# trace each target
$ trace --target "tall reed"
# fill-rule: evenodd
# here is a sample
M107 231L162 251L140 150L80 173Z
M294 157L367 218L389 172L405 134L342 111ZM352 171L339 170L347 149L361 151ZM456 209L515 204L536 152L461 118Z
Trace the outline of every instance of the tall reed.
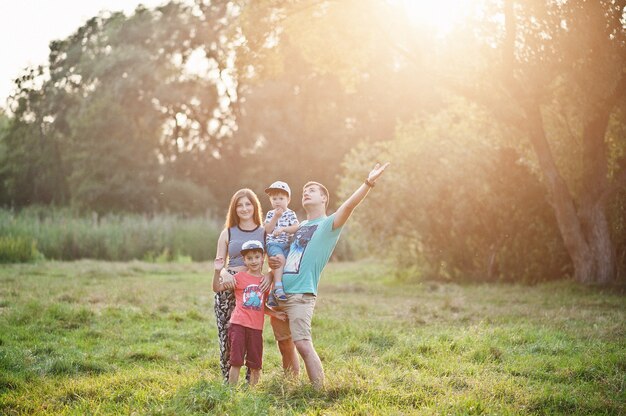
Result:
M99 218L95 214L78 216L68 209L32 207L20 211L0 210L0 236L15 242L28 242L29 246L35 241L36 247L47 259L72 260L87 258L115 261L126 261L134 259L149 260L178 260L186 258L196 261L205 261L213 258L220 229L219 222L211 217L184 218L180 216L169 214L146 215L134 214L111 214Z

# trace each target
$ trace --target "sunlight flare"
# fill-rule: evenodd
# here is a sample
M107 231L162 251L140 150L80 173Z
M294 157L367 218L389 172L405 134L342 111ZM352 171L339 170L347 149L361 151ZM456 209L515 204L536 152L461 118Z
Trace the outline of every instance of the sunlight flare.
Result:
M440 0L436 1L428 0L399 0L399 4L413 25L425 25L430 26L439 34L444 35L450 32L457 24L468 16L471 10L476 4L476 0Z

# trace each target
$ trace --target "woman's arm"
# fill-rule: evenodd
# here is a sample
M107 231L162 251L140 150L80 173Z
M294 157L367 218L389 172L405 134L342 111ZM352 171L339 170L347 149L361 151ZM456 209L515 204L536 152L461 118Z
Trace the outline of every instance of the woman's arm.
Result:
M214 269L215 267L212 285L214 292L220 292L224 290L225 290L224 285L220 280L220 272L223 268L224 264L224 260L217 257L214 261Z
M228 229L223 229L218 239L216 256L215 261L215 272L213 280L213 291L234 290L235 282L227 271L224 269L225 259L227 255L228 247ZM216 284L216 278L217 280L217 287ZM219 278L221 273L221 279Z

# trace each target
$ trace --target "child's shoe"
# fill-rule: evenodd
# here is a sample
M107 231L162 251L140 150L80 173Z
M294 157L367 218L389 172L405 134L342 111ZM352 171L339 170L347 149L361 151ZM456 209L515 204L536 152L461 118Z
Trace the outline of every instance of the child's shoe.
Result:
M267 305L271 307L275 307L279 306L276 298L273 292L274 291L270 291L268 296Z
M287 299L287 297L283 289L283 287L282 283L276 283L275 285L274 294L275 298L278 298L279 300L286 301Z

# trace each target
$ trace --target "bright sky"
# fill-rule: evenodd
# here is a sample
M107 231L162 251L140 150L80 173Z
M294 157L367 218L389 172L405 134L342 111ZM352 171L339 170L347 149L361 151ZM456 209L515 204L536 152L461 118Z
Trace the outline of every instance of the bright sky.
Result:
M151 8L163 4L167 0L18 0L0 0L0 107L5 107L5 102L12 89L12 80L20 75L22 69L28 66L47 63L48 49L50 41L64 38L70 35L90 18L96 15L102 10L118 11L122 10L127 14L131 14L139 3Z

